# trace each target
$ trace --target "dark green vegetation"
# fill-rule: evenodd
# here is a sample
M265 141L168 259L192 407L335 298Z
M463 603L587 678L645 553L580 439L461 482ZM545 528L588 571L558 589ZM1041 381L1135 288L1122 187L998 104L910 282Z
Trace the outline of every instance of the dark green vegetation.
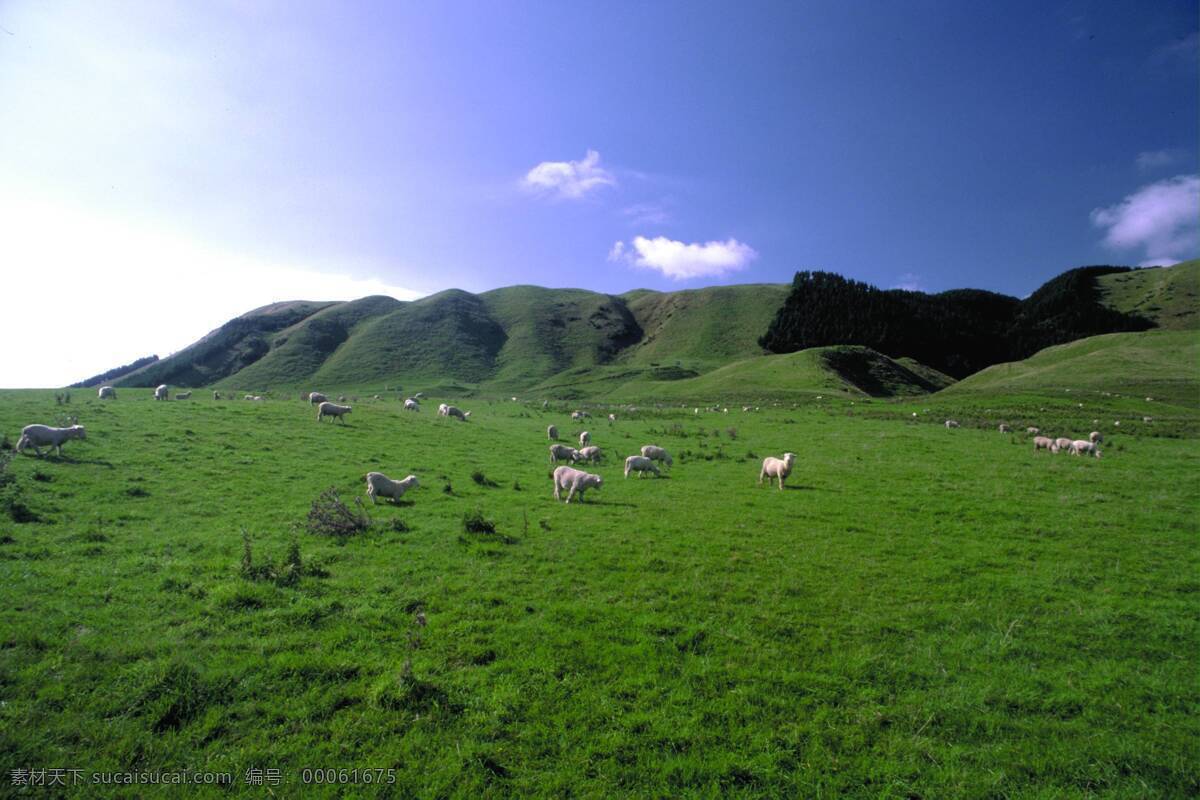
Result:
M1200 790L1200 688L1195 679L1200 640L1195 439L1176 439L1196 410L1124 397L1014 396L1000 416L988 394L957 390L896 403L828 396L750 413L619 409L611 426L597 407L586 425L607 456L604 487L576 506L552 502L545 427L553 421L565 440L579 434L565 407L464 401L471 423L434 417L435 396L415 415L393 402L358 402L346 425L320 424L300 401L153 403L148 391L128 391L109 404L87 397L71 404L89 438L67 443L63 459L17 457L5 472L39 522L0 521L0 766L75 767L90 771L206 769L233 772L240 782L222 796L265 796L239 780L249 766L284 770L276 796L304 796L303 767L396 768L395 787L316 791L318 796L1146 797L1194 797ZM371 469L423 482L399 503L366 504L367 530L340 536L309 531L313 501L332 487L351 510ZM1097 408L1123 414L1120 433L1108 425L1102 460L1032 452L1027 436L995 433L997 421L1040 423L1052 435L1086 436ZM13 441L22 424L55 419L51 392L0 392L0 431ZM621 458L652 441L676 456L668 478L622 480ZM800 457L784 492L756 486L760 458L789 449ZM936 415L951 403L978 415L947 432ZM762 359L799 369L804 353ZM143 797L181 794L142 786ZM112 787L86 796L130 796Z
M1166 329L1200 329L1200 259L1181 263L1169 268L1142 269L1126 273L1115 273L1099 277L1098 282L1102 303L1115 310L1149 319L1158 327Z
M79 382L72 384L67 388L98 387L108 382L130 374L159 360L158 355L151 355L136 360L132 363L111 369Z
M994 363L1025 358L1049 346L1103 333L1145 330L1154 326L1151 320L1102 304L1098 278L1130 272L1126 267L1086 267L1068 271L1048 282L1024 300L977 290L955 290L934 295L900 290L884 290L826 272L797 272L790 295L759 343L771 352L784 353L825 345L846 344L864 345L893 357L910 357L960 379Z

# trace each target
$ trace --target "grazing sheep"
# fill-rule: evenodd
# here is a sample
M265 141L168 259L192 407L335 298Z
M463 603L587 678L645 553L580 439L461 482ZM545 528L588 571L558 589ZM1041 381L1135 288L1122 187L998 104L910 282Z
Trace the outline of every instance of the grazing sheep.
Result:
M418 392L413 395L413 399L415 399L419 401L424 398L424 396L423 392Z
M320 421L327 416L341 420L344 425L344 415L352 412L352 407L340 405L327 401L319 404L317 420Z
M381 472L368 472L365 477L367 485L367 493L373 504L376 504L376 496L379 495L392 498L393 504L400 499L408 490L419 487L417 476L410 475L403 479L398 481L390 479Z
M244 401L251 401L255 399L255 395L247 394L243 397Z
M646 472L651 472L656 476L660 476L661 474L657 466L651 459L638 455L629 456L625 461L624 476L626 479L632 470L639 473L639 478L642 478Z
M569 489L566 501L567 505L577 493L582 503L584 492L589 488L594 488L598 490L602 487L603 480L601 476L589 473L566 466L560 466L555 469L553 474L554 486L554 497L556 501L560 499L560 489Z
M571 413L571 420L579 420L590 417L590 413L581 410L577 410Z
M455 406L444 404L439 405L439 415L458 418L461 421L467 421L470 416L471 412L464 412Z
M1051 438L1042 436L1035 436L1033 440L1034 448L1035 452L1040 449L1046 449L1053 453L1057 452L1058 449L1056 443Z
M264 397L255 395L248 398L252 401L257 402L262 402L264 401Z
M1089 441L1094 444L1101 443L1103 442L1103 438L1101 434L1097 431L1092 431L1089 435Z
M169 399L168 392L168 386L164 384L157 387L154 392L154 400L165 400Z
M98 399L116 399L116 393L114 387L110 386L101 386L98 391Z
M1027 434L1036 435L1040 434L1040 428L1029 426L1031 427L1027 427L1026 432Z
M549 440L556 441L558 440L558 430L554 424L548 426L547 431L547 435Z
M579 437L580 447L584 447L588 445L591 441L589 432L585 430L581 433Z
M57 428L39 424L32 424L24 427L15 448L17 453L21 453L27 447L32 446L38 456L42 457L41 446L53 447L60 457L62 444L69 439L86 439L85 428L78 424L65 428Z
M1095 443L1087 440L1074 440L1071 445L1070 452L1074 455L1090 454L1099 459L1101 456L1101 451L1097 448Z
M186 392L178 392L175 398L177 400L185 400L190 399L192 392L188 391Z
M959 421L951 420L945 420L945 427L948 429L956 428L960 427Z
M667 467L673 467L673 460L669 453L663 448L653 445L646 445L641 448L641 455L652 460L664 462Z
M794 453L786 452L782 460L771 456L764 459L760 473L759 484L766 478L769 487L772 478L778 479L778 489L783 490L785 480L791 473L796 457Z
M561 460L567 460L573 463L579 460L580 456L579 451L574 448L560 444L554 444L549 447L550 458L551 462L556 464Z
M584 447L579 450L579 461L596 462L602 460L602 455L601 448L593 445Z
M408 398L404 401L403 408L406 410L418 412L420 411L419 402L414 398Z
M340 403L346 402L347 398L346 395L343 394L338 396L337 401Z
M1051 452L1069 452L1073 441L1069 438L1064 437L1056 438L1054 443L1057 449Z
M1011 433L1012 431L1011 427L1006 424L1002 423L999 426L999 432L1004 433Z
M1148 416L1144 416L1143 418L1143 422L1146 423L1150 423L1153 421L1152 417Z
M615 414L611 413L607 415L610 422L615 422L617 419Z
M316 405L328 401L328 397L324 394L319 392L310 392L308 396L308 402L312 405Z

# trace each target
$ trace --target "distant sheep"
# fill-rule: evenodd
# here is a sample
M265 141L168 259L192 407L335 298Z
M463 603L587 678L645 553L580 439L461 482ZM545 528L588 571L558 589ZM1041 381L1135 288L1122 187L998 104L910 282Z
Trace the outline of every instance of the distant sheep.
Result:
M602 452L600 447L592 445L584 447L579 450L579 461L595 462L600 461L602 457Z
M411 475L399 481L393 480L379 472L369 472L365 477L367 488L367 493L373 504L377 504L376 499L377 495L392 498L393 502L399 500L408 490L419 487L417 476Z
M212 394L213 394L213 400L218 402L221 398L219 391L214 390Z
M418 392L413 395L413 399L415 399L419 401L424 398L424 396L423 392Z
M581 410L577 410L571 413L571 420L579 420L584 419L590 417L590 413Z
M320 403L328 401L328 397L324 394L319 392L310 392L308 396L308 402L312 405L319 405Z
M608 419L610 422L614 422L618 419L614 413L610 413L609 415L608 413Z
M168 393L169 391L167 384L164 384L157 387L154 392L154 400L165 400L169 399Z
M344 416L352 411L352 406L339 405L331 402L326 401L319 404L317 420L320 421L327 416L341 420L344 424Z
M653 445L646 445L641 448L641 455L652 460L664 462L667 467L673 467L673 460L670 454L663 448Z
M560 466L555 469L553 475L555 500L560 500L560 489L569 489L566 499L567 504L578 494L580 501L583 501L584 492L591 487L599 490L602 486L603 480L601 476L589 473L566 466Z
M1072 444L1071 438L1062 437L1055 439L1054 443L1057 449L1051 452L1061 452L1065 453L1070 451Z
M1102 443L1103 439L1102 435L1097 431L1092 431L1089 435L1089 441L1094 444Z
M566 445L558 444L554 444L549 447L550 461L556 464L561 460L566 460L573 463L579 460L580 456L579 451Z
M585 431L581 432L579 438L580 448L584 447L590 444L591 439L589 431Z
M338 396L337 401L340 403L344 403L347 399L346 395L343 394Z
M440 404L438 411L440 416L454 417L462 421L467 421L472 412L464 412L455 406L444 404Z
M1007 424L1001 423L999 426L999 432L1004 433L1011 433L1012 431L1011 427Z
M553 441L557 441L559 436L557 427L553 424L548 426L547 431L547 435L548 439Z
M255 395L247 394L243 397L244 401L251 401L255 399Z
M175 398L177 400L185 400L190 399L192 394L191 390L186 392L178 392Z
M634 471L638 472L639 478L644 477L645 472L652 472L656 477L661 474L656 464L651 459L638 455L632 455L625 460L624 473L624 477L628 478L629 473Z
M419 412L420 410L419 402L414 398L407 398L404 402L403 407L405 410Z
M952 420L945 420L945 427L948 429L959 428L960 426L959 422Z
M32 446L39 457L43 456L40 447L53 447L58 455L61 456L61 448L63 443L71 439L86 439L85 428L80 425L75 425L65 428L57 428L39 424L32 424L24 427L15 448L17 453L21 453L27 447Z
M1072 442L1070 450L1071 454L1076 455L1090 454L1099 459L1101 456L1101 451L1096 447L1096 443L1085 440L1076 440Z
M1034 448L1035 452L1041 449L1046 449L1052 453L1056 453L1058 448L1054 440L1049 437L1040 436L1036 436L1033 440Z
M789 452L784 454L783 458L768 457L764 459L760 473L759 484L766 478L769 487L772 478L776 479L780 490L784 489L784 482L791 472L797 456L793 453Z
M1031 426L1026 428L1026 433L1032 435L1036 435L1040 434L1040 429L1036 427Z
M114 387L110 386L101 386L98 391L98 399L116 399L116 392Z

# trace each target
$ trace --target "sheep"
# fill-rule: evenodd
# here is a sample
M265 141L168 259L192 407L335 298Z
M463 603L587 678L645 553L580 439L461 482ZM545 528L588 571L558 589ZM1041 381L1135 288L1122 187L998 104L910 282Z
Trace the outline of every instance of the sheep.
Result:
M947 429L951 429L960 427L959 421L951 420L945 420L945 426Z
M663 448L653 445L647 445L642 447L640 451L642 456L657 461L663 461L668 468L673 466L673 460L669 453Z
M625 460L624 477L627 478L631 471L637 471L640 479L647 472L651 472L656 476L660 476L661 474L656 464L651 459L638 455L632 455Z
M157 387L154 392L154 400L165 400L169 399L168 392L168 385L164 384Z
M214 390L212 394L213 396L213 400L218 402L221 398L219 391Z
M587 446L579 449L579 461L597 462L602 459L602 454L601 449L597 446Z
M1002 423L999 426L999 432L1004 433L1011 433L1012 431L1010 426L1006 424Z
M264 396L253 395L248 398L250 400L256 402L264 402Z
M609 415L608 413L608 420L611 422L616 422L617 418L615 414L614 413L610 413Z
M581 420L590 417L590 413L581 410L577 410L572 412L571 417L572 420Z
M1144 416L1143 418L1143 422L1148 424L1152 422L1153 418L1149 416Z
M116 393L114 387L106 385L99 388L98 391L98 399L116 399Z
M75 424L65 428L57 428L39 424L32 424L24 427L15 449L17 453L21 453L27 447L32 446L38 457L42 457L41 446L53 447L60 457L62 444L69 439L86 439L86 434L83 426Z
M422 392L418 392L413 395L413 399L419 401L424 398L424 393Z
M377 495L393 498L393 504L400 499L408 490L419 487L417 476L410 475L399 481L390 479L381 472L368 472L365 477L367 488L367 493L373 504L377 504L376 499Z
M760 473L759 484L766 478L768 487L772 478L777 479L780 491L784 488L784 482L791 472L797 455L788 451L781 460L770 456L764 459Z
M1073 441L1069 438L1063 437L1055 439L1056 450L1052 450L1052 452L1069 452Z
M419 412L420 410L419 402L414 398L407 398L404 402L403 407L405 410Z
M175 400L185 400L190 399L192 392L189 391L177 393Z
M454 406L445 404L441 404L438 411L439 415L444 416L457 418L461 421L467 421L472 412L464 412L460 409Z
M1092 431L1089 435L1089 441L1093 444L1103 443L1103 438L1101 434L1097 431Z
M1035 436L1033 440L1034 448L1035 452L1041 449L1046 449L1053 453L1057 452L1058 449L1056 443L1051 438L1042 436Z
M559 460L568 460L573 463L580 459L580 452L574 448L565 445L557 444L549 446L550 459L552 463L557 464Z
M584 447L590 444L591 438L589 432L585 430L580 433L579 437L580 447Z
M1036 427L1031 426L1026 428L1026 433L1032 435L1036 435L1040 434L1040 429Z
M319 392L310 392L308 396L308 402L312 405L319 405L320 403L328 401L328 397L324 394Z
M337 401L337 402L342 403L346 402L347 398L346 395L343 394L338 396Z
M344 415L352 412L352 407L340 405L327 401L319 404L317 420L320 421L326 416L341 420L344 425Z
M589 473L566 466L560 466L555 469L553 474L554 488L554 497L556 501L560 499L560 489L569 489L566 501L567 505L577 493L582 503L584 493L589 487L598 490L602 487L603 480L601 476Z
M552 424L547 427L547 436L549 440L554 441L558 441L558 430L556 426Z
M1101 456L1101 451L1097 448L1095 443L1087 440L1074 440L1071 445L1070 452L1074 455L1090 454L1099 459Z

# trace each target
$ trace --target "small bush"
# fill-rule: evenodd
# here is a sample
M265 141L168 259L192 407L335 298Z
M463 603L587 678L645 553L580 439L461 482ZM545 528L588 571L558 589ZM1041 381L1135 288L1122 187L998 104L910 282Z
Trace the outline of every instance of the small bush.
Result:
M453 487L449 481L447 481L443 488L442 492L447 495L453 495L454 493Z
M738 435L737 427L730 427L726 429L727 436L732 440L736 440Z
M411 530L410 526L403 520L398 518L394 518L389 520L386 526L389 531L400 533L407 532Z
M145 489L139 486L132 486L125 489L124 493L128 496L134 498L141 498L148 497L150 493Z
M476 470L471 473L472 480L478 485L488 487L494 488L498 486L496 482L487 478L485 474L482 471Z
M519 482L520 481L514 480L513 486L513 490L516 491L522 491L522 488Z
M331 536L343 539L367 530L370 525L370 519L362 505L361 498L355 497L356 509L352 510L341 501L336 488L331 487L314 500L306 521L306 526L309 532L319 535Z
M463 523L464 530L469 533L482 534L492 534L496 533L496 527L494 522L485 518L480 510L476 509L475 511L464 514Z

